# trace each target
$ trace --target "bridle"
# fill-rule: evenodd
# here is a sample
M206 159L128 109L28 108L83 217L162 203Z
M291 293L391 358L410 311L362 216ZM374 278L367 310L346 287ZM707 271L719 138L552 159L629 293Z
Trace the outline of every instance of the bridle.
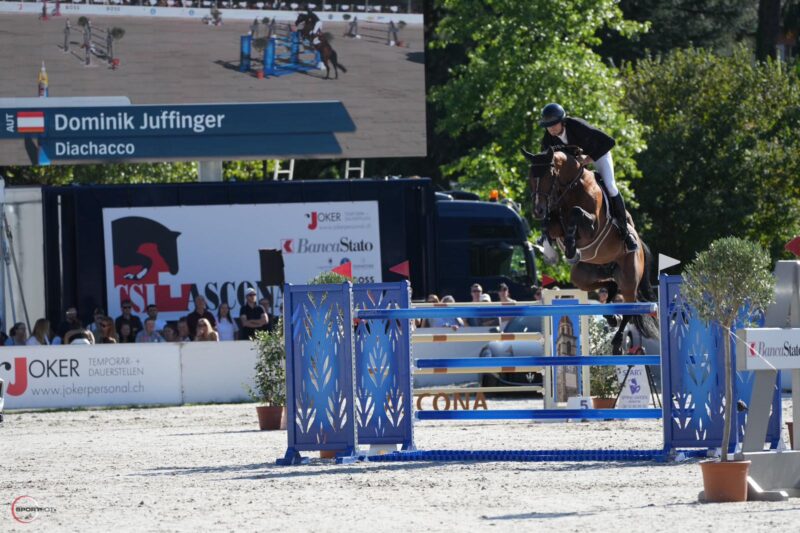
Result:
M548 163L531 163L530 167L543 166L549 166L549 176L553 178L553 183L547 193L541 191L541 183L544 176L535 177L536 186L532 196L533 205L537 205L539 198L546 195L545 200L547 215L557 210L561 202L564 198L581 180L586 171L585 165L580 163L576 173L569 181L555 200L552 199L558 192L562 183L560 180L560 175L555 176L555 164L552 160Z

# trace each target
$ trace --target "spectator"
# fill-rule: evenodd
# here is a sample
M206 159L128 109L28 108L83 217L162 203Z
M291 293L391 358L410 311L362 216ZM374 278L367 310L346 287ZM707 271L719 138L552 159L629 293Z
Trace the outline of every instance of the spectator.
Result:
M597 291L598 296L598 300L601 304L605 304L608 303L608 297L609 295L608 290L606 287L602 287Z
M449 327L456 331L461 327L464 326L464 322L461 318L455 317L443 317L441 318L433 318L429 319L430 327ZM446 304L449 303L455 303L455 299L451 295L447 295L442 298L441 302Z
M7 340L9 339L9 336L2 329L2 323L0 320L0 346L5 345Z
M534 301L542 302L542 289L538 287L536 287L534 291L534 295L533 297Z
M12 326L9 332L9 337L4 344L7 346L22 346L26 345L27 339L27 328L25 324L20 321Z
M471 286L470 294L471 292L471 302L480 302L483 294L483 290L481 284L476 283ZM466 322L468 326L476 327L481 325L482 319L478 318L468 318Z
M69 307L65 313L65 320L60 323L57 329L57 335L63 339L68 331L84 327L78 318L78 313L76 307Z
M95 344L95 340L91 331L82 327L67 332L64 337L64 344L77 345L90 345Z
M93 333L97 344L113 344L118 342L118 336L115 327L114 320L108 316L103 316L100 323L100 330L97 334Z
M139 317L132 314L132 302L129 300L123 300L121 305L123 314L116 319L115 324L117 331L122 332L122 325L127 322L130 326L131 334L134 339L138 333L143 329L142 323Z
M508 286L504 283L500 283L498 291L499 299L500 303L514 303L517 301L510 297L510 290ZM501 328L512 319L509 317L500 317L500 324Z
M219 335L213 328L208 320L204 318L198 319L197 328L197 334L194 341L211 341L215 342L219 341Z
M223 302L218 309L217 332L218 332L220 341L231 341L237 339L238 329L236 321L231 317L229 303Z
M187 317L182 317L177 323L177 342L190 342L191 340Z
M416 327L433 327L431 324L431 319L416 319L415 323ZM437 304L441 302L437 294L429 294L426 299L426 303Z
M200 318L204 318L209 321L212 327L216 327L216 320L211 312L207 308L205 297L198 295L195 299L195 310L187 316L187 321L189 329L189 336L193 339L196 335L197 324Z
M105 311L101 308L95 308L93 313L94 321L89 325L88 329L92 332L95 337L95 339L99 339L103 334L103 326L105 315Z
M130 322L124 321L118 331L118 337L119 343L131 343L135 342L135 337L133 334Z
M50 345L50 340L48 336L50 329L50 325L49 321L43 318L39 318L35 323L32 335L26 340L26 345Z
M623 295L620 293L616 293L612 300L612 303L618 304L619 303L625 303L625 301Z
M156 343L165 342L163 337L156 330L156 320L150 317L146 317L144 325L144 329L137 334L135 340L136 343Z
M500 325L500 318L484 318L480 320L480 325L486 327L494 327ZM480 297L480 302L490 303L492 302L491 298L489 294L483 293Z
M175 327L171 323L167 323L162 330L162 334L166 342L177 342L177 333Z
M271 295L267 294L258 302L265 311L267 315L267 324L266 331L272 331L276 323L275 318L273 314L273 304Z
M157 332L162 332L166 324L166 321L158 318L158 306L154 303L152 303L147 306L146 312L148 317L152 318L155 322L155 328Z
M249 340L254 334L256 330L267 330L269 322L266 311L262 306L257 304L256 299L257 295L256 290L252 288L248 288L246 292L246 303L242 307L240 313L240 325L241 323L240 336L240 340Z

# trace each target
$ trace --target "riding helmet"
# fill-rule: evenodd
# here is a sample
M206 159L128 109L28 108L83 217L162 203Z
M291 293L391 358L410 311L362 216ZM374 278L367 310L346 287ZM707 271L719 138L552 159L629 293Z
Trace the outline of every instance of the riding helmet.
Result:
M562 121L565 117L566 113L563 107L557 103L549 103L541 110L541 120L539 121L539 125L546 128L554 125Z

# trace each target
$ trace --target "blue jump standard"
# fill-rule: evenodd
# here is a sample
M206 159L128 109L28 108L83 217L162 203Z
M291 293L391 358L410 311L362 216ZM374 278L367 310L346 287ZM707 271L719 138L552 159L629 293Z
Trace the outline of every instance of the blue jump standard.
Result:
M660 365L662 359L657 355L629 356L611 356L601 355L601 356L517 357L498 357L439 359L417 359L414 365L418 368L484 368L530 366L613 366L636 365Z
M532 420L593 419L657 419L662 418L663 413L661 409L651 408L642 408L640 409L531 409L509 410L475 410L453 411L417 411L414 416L419 420Z
M658 308L657 303L624 303L620 304L600 304L596 305L578 304L551 305L513 306L495 305L475 308L463 307L443 307L396 309L363 309L355 310L355 317L364 320L375 320L439 318L455 317L472 318L523 317L580 316L605 315L643 315L657 312Z

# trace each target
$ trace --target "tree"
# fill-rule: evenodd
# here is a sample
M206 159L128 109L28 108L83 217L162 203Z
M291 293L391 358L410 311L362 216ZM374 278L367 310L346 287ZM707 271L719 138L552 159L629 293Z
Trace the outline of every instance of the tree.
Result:
M800 125L800 85L797 74L783 63L772 61L754 63L750 51L740 46L729 56L719 56L707 50L678 50L667 56L641 60L635 68L628 66L625 83L627 109L648 129L645 138L648 148L636 157L645 178L637 181L635 191L641 207L638 223L643 226L652 249L680 258L691 257L721 235L743 235L766 246L774 258L779 256L785 243L800 231L800 139L796 134Z
M618 141L614 153L616 170L621 179L624 194L628 194L625 181L639 176L632 155L643 148L640 125L620 107L620 81L616 70L604 64L591 47L598 44L597 30L608 27L629 36L640 28L638 24L626 22L614 0L551 1L533 0L524 2L505 0L482 2L471 0L439 0L445 14L437 28L431 46L434 50L455 46L464 46L466 62L450 66L448 81L431 89L431 99L441 116L435 130L454 138L475 140L468 153L443 167L443 174L457 178L465 186L483 194L494 188L528 208L527 168L519 148L538 149L543 130L537 126L539 108L551 101L559 101L572 114L586 119L610 133Z
M725 379L725 403L721 461L727 461L733 412L733 378L731 352L732 329L742 309L746 307L752 312L759 310L764 311L775 299L775 280L771 272L771 261L767 252L756 243L730 236L713 242L707 250L700 253L684 271L685 282L682 289L682 293L687 302L696 310L699 317L707 323L716 322L722 327L723 333Z

